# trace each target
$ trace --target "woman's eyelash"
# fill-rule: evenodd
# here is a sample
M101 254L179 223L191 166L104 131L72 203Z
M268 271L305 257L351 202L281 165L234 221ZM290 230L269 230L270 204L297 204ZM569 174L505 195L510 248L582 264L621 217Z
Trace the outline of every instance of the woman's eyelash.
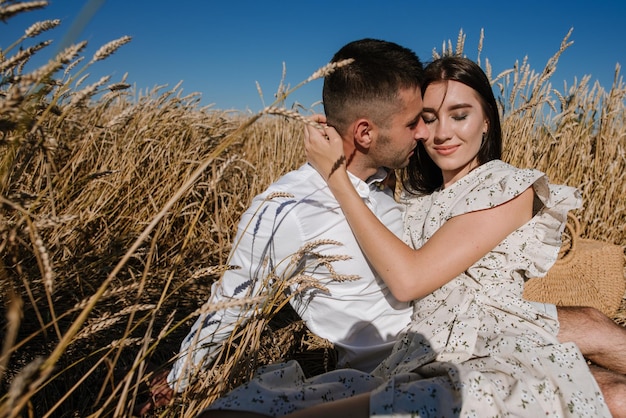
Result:
M437 117L433 116L430 117L424 116L422 117L425 124L430 124L436 121L437 119ZM452 119L456 120L454 121L459 121L464 120L467 118L467 114L462 114L464 115L458 115L452 116Z

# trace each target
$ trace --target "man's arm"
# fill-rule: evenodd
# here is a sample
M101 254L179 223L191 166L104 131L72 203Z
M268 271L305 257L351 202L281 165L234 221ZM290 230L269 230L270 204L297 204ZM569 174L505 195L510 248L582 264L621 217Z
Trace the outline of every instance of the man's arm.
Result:
M228 263L237 268L226 272L220 280L213 284L210 299L204 307L208 311L213 306L225 304L231 306L201 315L182 342L178 358L168 376L168 385L180 392L187 387L193 374L202 368L211 364L219 354L223 346L227 342L236 326L244 324L254 308L253 304L244 304L245 300L261 295L266 289L267 280L270 273L280 277L288 263L285 262L302 244L296 220L288 206L290 202L280 201L270 201L257 197L241 219Z

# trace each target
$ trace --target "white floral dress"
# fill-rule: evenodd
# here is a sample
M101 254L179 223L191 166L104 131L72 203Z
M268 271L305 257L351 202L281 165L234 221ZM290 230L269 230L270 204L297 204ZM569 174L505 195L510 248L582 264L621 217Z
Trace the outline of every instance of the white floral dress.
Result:
M465 417L564 416L610 417L610 413L582 355L573 343L561 344L557 341L558 321L521 298L524 277L542 277L556 259L568 211L580 205L579 193L571 187L551 185L540 171L518 169L498 160L482 165L446 189L407 201L406 241L417 248L432 236L443 223L452 217L502 204L517 196L529 187L533 187L539 204L535 216L464 273L427 296L415 302L412 321L397 342L391 355L371 374L352 369L341 369L308 379L304 377L296 361L262 367L253 379L213 404L210 409L246 410L278 417L319 403L370 392L370 415L375 416Z

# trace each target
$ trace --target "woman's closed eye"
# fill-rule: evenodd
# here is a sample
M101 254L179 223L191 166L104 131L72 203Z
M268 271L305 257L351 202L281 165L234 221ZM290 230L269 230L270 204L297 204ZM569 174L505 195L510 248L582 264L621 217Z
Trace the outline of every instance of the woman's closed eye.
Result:
M437 117L433 114L429 114L423 113L422 116L422 118L425 124L430 124L436 121L437 119Z

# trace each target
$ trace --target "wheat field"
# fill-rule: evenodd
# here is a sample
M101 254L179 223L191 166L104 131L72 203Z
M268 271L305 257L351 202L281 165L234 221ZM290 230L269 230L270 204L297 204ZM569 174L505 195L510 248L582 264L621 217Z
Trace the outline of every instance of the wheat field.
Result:
M218 308L205 305L212 284L227 267L227 259L239 217L253 197L279 176L305 162L302 141L305 109L285 109L285 100L294 89L280 88L277 101L257 114L228 112L201 106L198 94L182 95L180 86L155 88L140 95L124 79L88 81L87 70L131 41L126 36L102 46L92 58L81 55L86 43L76 42L40 68L24 71L31 57L50 46L48 42L21 49L21 43L59 25L58 21L36 22L0 54L0 281L2 347L0 354L0 417L130 416L133 405L146 398L145 383L154 371L148 364L167 367L199 312ZM521 167L533 167L546 172L553 182L580 187L585 205L579 212L583 236L626 246L626 150L625 101L626 89L617 66L614 85L602 86L586 77L560 89L554 88L550 77L570 42L567 36L543 70L534 72L523 59L502 74L492 74L488 60L481 61L500 96L505 142L505 161ZM258 365L296 357L316 372L332 367L332 347L308 333L301 322L282 309L286 302L279 287L259 296L265 303L253 322L236 330L230 348L198 381L154 416L191 417L218 395L244 381ZM0 3L0 21L45 6L45 0L20 3ZM464 39L462 32L447 52L463 53ZM321 77L332 67L323 67L302 83ZM626 320L625 307L613 318L622 325Z

